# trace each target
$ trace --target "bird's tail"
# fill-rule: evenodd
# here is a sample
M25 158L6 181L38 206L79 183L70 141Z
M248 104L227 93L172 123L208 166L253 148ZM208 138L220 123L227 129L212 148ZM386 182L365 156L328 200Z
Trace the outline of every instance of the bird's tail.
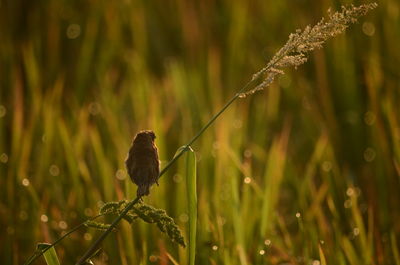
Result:
M140 197L147 195L149 195L149 185L139 185L137 191L137 196Z

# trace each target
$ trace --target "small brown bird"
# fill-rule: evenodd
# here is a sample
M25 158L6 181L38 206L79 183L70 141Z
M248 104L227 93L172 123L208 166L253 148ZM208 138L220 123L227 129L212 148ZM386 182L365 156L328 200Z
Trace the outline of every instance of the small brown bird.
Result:
M133 140L132 145L129 151L128 156L125 162L127 169L129 175L131 179L138 187L137 192L137 196L141 197L149 194L149 188L156 182L158 186L159 171L159 167L158 150L154 142L156 137L153 131L149 130L145 130L138 133Z

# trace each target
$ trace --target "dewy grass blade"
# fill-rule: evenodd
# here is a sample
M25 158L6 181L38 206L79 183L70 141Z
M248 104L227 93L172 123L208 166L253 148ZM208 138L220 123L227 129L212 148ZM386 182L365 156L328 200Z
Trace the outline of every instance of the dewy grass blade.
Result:
M189 253L189 265L195 265L196 241L197 214L197 202L196 179L196 157L194 152L189 146L188 148L186 158L186 175L187 179L186 184L186 188L188 204L189 220L189 245L188 249Z

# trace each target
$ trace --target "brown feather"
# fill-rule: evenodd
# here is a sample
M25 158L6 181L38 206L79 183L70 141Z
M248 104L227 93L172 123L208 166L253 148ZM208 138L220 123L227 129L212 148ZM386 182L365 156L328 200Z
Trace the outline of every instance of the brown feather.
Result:
M129 151L128 156L125 162L127 169L129 175L132 181L138 186L137 195L139 198L145 195L149 195L149 190L151 186L156 182L158 186L159 170L159 165L158 150L154 142L155 136L154 132L149 130L141 131L137 134L133 140L132 145Z

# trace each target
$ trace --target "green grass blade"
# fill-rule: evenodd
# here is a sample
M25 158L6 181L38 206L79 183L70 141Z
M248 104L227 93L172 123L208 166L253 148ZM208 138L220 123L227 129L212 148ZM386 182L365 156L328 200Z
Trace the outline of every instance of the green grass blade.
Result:
M51 247L50 249L46 251L43 255L47 264L48 265L60 265L56 252L54 247ZM51 244L43 243L39 243L37 247L37 249L41 251L48 247Z
M189 147L186 158L186 177L187 175L186 187L188 204L189 222L189 245L188 249L189 253L189 265L195 265L196 239L197 214L197 203L196 180L196 157L194 151Z
M399 250L395 234L393 231L390 236L392 249L393 253L393 259L395 260L395 264L398 265L400 265L400 257Z
M318 245L319 251L320 261L321 265L327 265L327 264L326 260L325 255L321 246L320 244L319 247Z

